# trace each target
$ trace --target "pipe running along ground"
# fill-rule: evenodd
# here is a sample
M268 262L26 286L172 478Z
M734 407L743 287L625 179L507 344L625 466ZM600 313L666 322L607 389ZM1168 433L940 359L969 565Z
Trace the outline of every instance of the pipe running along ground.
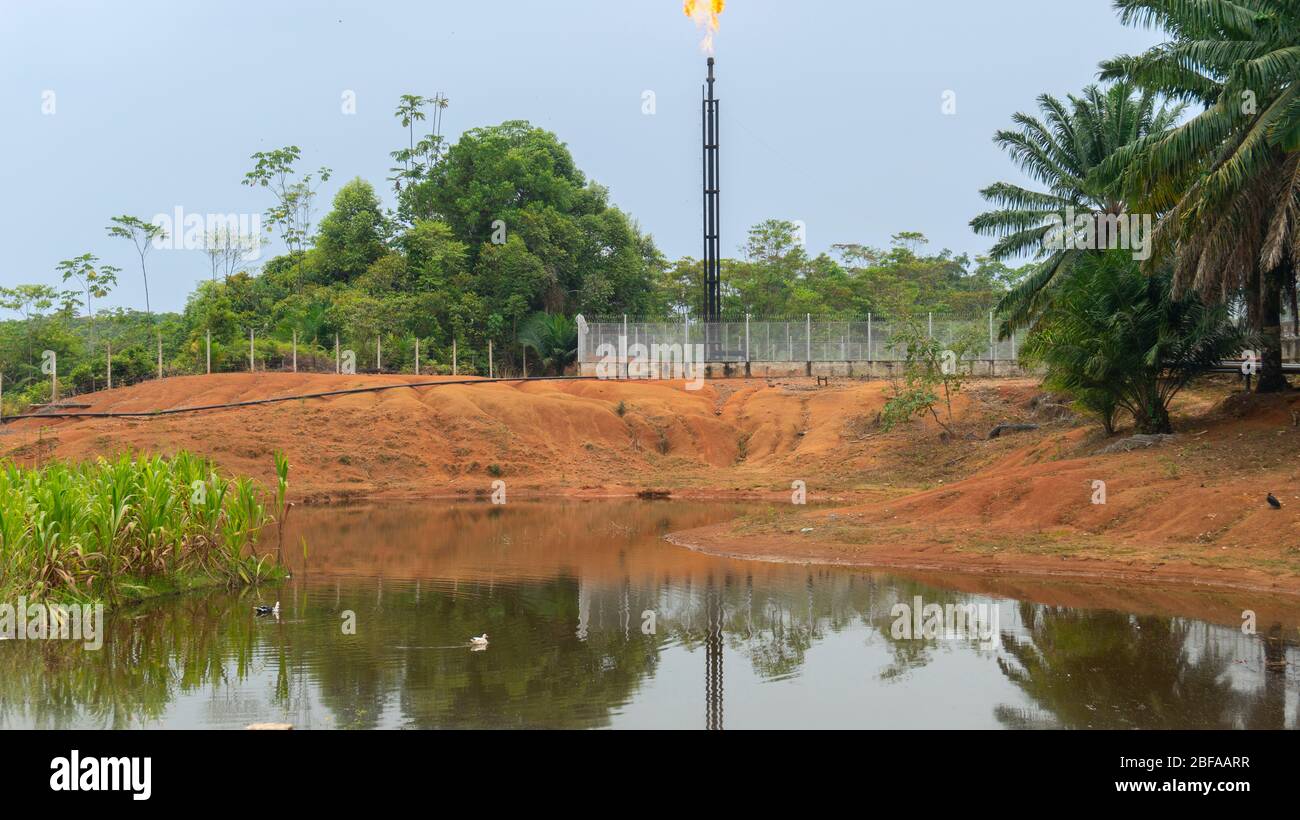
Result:
M442 386L552 381L560 380L569 381L593 380L599 378L592 376L557 376L553 377L508 378L486 378L390 384L243 401L239 402L194 406L148 411L96 412L49 413L27 413L0 417L0 423L29 419L96 418L142 418L273 404L282 402L322 398L408 388L438 387Z

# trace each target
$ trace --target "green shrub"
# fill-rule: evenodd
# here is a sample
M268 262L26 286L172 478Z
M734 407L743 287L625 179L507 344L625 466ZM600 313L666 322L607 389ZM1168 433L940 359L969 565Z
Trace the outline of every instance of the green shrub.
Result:
M1229 321L1227 309L1221 305L1207 305L1194 295L1172 296L1171 277L1166 271L1147 276L1127 250L1082 255L1064 280L1056 285L1053 301L1022 350L1022 359L1047 367L1046 386L1072 394L1079 406L1097 416L1109 434L1115 430L1115 416L1121 409L1131 414L1139 433L1171 433L1168 406L1175 396L1190 380L1246 347L1251 341Z

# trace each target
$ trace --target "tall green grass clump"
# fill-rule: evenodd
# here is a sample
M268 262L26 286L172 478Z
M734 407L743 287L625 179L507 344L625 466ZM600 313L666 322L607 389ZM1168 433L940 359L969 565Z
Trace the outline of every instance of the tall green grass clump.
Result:
M215 583L246 585L273 578L280 570L271 555L257 555L256 546L261 531L270 522L259 485L250 479L222 477L211 461L182 451L172 457L128 457L77 464L55 463L39 469L22 468L11 462L0 462L0 592L7 597L77 601L133 599L163 590Z

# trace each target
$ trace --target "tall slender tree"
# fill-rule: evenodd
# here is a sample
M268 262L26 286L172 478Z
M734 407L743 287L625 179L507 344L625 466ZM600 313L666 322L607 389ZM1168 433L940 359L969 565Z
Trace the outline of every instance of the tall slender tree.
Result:
M146 263L146 259L155 242L165 240L167 236L165 230L160 226L129 215L111 217L111 223L106 229L109 237L124 238L130 240L135 248L140 260L142 276L144 284L147 314L152 317Z
M432 101L420 95L402 94L394 115L408 131L408 148L391 152L391 157L402 165L391 169L396 175L390 179L394 182L396 192L400 194L404 181L419 177L424 172L418 161L414 131L415 123L426 119L424 108Z

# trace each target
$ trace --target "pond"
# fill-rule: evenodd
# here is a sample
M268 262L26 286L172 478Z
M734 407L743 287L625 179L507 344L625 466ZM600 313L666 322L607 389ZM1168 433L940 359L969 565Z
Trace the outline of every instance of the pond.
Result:
M273 588L193 593L109 612L102 649L91 651L72 641L0 641L0 727L243 727L254 722L286 722L298 728L1016 728L1297 728L1300 601L1248 592L1189 590L932 574L913 576L853 569L750 562L709 557L663 541L669 532L723 521L763 505L629 501L484 503L427 502L296 509L285 541L294 577ZM1258 634L1242 634L1244 610L1256 612ZM256 615L254 606L279 601L279 615ZM472 647L469 638L488 633L487 647Z

